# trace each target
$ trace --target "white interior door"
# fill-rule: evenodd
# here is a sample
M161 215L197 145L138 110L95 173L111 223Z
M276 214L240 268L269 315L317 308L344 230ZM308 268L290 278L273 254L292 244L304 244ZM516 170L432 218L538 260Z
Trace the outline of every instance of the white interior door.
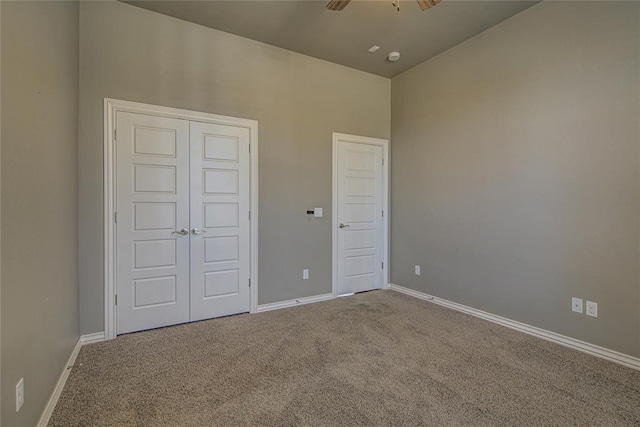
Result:
M341 295L382 288L384 283L384 264L383 191L383 146L337 140L337 149L337 294Z
M116 248L117 334L131 332L250 311L250 132L248 128L125 112L118 112L116 118L117 131L116 152Z
M191 156L191 321L250 311L250 217L249 128L191 121L190 128Z
M189 121L122 112L118 112L116 119L117 127L116 156L116 209L117 213L116 238L117 332L119 334L189 321Z

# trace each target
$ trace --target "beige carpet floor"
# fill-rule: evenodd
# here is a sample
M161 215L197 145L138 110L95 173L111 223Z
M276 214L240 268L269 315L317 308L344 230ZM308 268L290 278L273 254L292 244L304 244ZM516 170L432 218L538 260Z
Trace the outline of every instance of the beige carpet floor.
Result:
M122 336L114 340L83 347L53 415L50 426L287 426L512 425L640 425L640 373L473 317L391 291L376 291L336 300L252 315L239 315Z

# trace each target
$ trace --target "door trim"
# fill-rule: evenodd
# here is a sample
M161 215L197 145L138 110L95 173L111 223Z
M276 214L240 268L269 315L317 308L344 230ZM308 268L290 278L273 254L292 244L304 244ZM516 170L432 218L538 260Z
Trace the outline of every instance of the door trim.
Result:
M333 132L332 177L332 294L334 298L338 297L337 291L338 273L337 269L338 255L338 237L337 233L338 229L338 220L337 216L338 204L338 161L337 154L339 141L381 146L383 150L383 209L384 213L383 228L383 234L384 248L383 252L384 268L384 278L383 289L389 289L390 278L389 237L389 226L390 222L389 201L389 140L341 133Z
M114 220L115 194L115 120L117 111L211 123L237 126L249 129L250 135L250 262L251 287L250 292L250 313L257 313L258 291L258 121L174 108L121 100L104 98L104 153L103 182L104 199L103 214L104 236L104 259L103 263L104 271L103 283L104 287L104 335L106 340L116 338L116 310L115 303L116 287L115 255L116 245Z

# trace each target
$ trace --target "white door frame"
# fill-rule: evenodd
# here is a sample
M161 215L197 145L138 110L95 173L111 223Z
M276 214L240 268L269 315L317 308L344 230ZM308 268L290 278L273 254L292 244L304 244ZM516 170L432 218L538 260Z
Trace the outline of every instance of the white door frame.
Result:
M333 137L332 184L332 293L334 298L338 297L337 289L338 275L337 267L338 257L338 214L338 159L337 155L338 151L338 141L348 142L372 145L381 146L383 150L383 209L384 213L383 228L383 234L384 248L383 252L384 268L384 280L383 289L389 289L390 278L389 239L389 226L390 222L389 201L389 141L385 139L366 137L334 132Z
M104 98L104 210L103 214L104 232L104 329L105 339L112 339L116 337L116 311L115 302L116 290L115 251L116 247L115 230L115 202L116 198L115 187L115 118L118 111L166 117L217 124L230 125L250 129L250 209L251 213L250 226L250 268L251 280L250 303L250 312L254 314L257 310L258 294L258 122L255 120L238 118L193 111L120 100Z

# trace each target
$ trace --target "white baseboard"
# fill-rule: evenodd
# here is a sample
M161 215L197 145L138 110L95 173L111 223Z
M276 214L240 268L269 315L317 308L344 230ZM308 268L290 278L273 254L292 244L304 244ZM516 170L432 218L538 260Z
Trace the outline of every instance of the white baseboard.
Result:
M67 363L66 364L50 397L37 425L39 427L46 427L54 410L66 382L70 374L73 365L82 346L81 339L79 339L72 351Z
M37 425L37 427L46 427L48 423L66 383L76 359L83 345L104 341L105 337L104 332L99 332L80 336L63 370Z
M320 295L289 300L272 303L267 304L259 305L257 307L256 313L291 307L333 299L333 294L329 293Z
M82 345L85 345L103 341L105 340L105 333L103 332L100 332L96 333L83 335L80 337L80 341Z
M405 294L481 318L521 332L541 338L588 354L614 362L636 370L640 370L640 359L635 357L566 336L549 331L480 310L430 295L411 289L394 284L391 284L389 289Z

